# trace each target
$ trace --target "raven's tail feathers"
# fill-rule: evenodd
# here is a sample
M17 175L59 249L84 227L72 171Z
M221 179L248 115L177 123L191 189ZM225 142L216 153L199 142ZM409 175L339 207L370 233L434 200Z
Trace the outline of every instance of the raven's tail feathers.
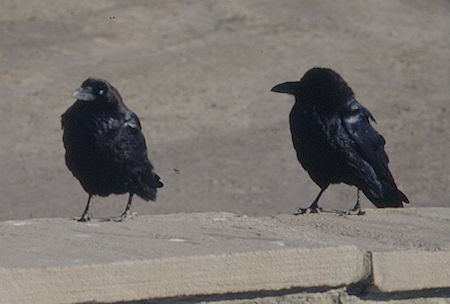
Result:
M152 173L154 174L154 180L157 188L162 188L164 185L160 178L161 177L156 174L157 173Z
M154 174L153 169L149 174L141 175L137 175L138 186L135 192L138 196L145 200L150 200L154 201L156 200L157 188L162 188L164 185L159 176L155 173Z
M399 190L397 188L397 195L401 200L402 202L409 203L409 201L405 194Z
M390 185L383 184L383 194L375 196L373 192L367 193L363 189L363 191L370 201L378 208L399 208L403 207L403 203L409 203L409 201L405 194L399 190L397 188L395 185L389 184Z

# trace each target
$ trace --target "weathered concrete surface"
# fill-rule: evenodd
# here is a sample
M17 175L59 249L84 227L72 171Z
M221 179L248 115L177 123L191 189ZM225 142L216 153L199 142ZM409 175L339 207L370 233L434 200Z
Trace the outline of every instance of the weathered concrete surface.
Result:
M142 216L124 223L103 222L96 220L88 224L79 223L69 219L38 219L0 222L0 298L8 303L23 303L31 300L35 303L66 303L91 301L108 302L203 295L285 290L300 288L336 288L358 282L371 283L366 278L370 276L378 292L402 291L407 292L431 288L450 290L448 278L450 243L450 208L408 208L401 210L369 210L366 216L344 216L328 213L298 216L284 215L257 218L227 213L203 213Z
M248 299L224 300L194 302L197 304L276 304L341 304L383 304L387 303L392 304L446 304L450 303L450 299L446 298L445 296L408 298L404 299L393 299L389 297L385 297L373 299L348 295L343 288L324 292L317 293L308 292L278 296L273 296L259 297ZM177 301L163 302L147 302L150 304L186 304L190 302ZM144 304L142 303L135 303L138 304Z
M79 223L70 219L52 218L0 222L0 246L1 250L0 267L21 267L66 266L196 255L220 254L230 252L244 252L270 250L285 248L310 248L344 246L349 245L372 251L421 250L432 251L450 249L450 208L406 208L402 210L369 209L366 216L342 216L326 213L315 215L292 216L288 214L271 217L250 217L228 213L200 213L141 216L124 223L103 222L95 220L87 224Z
M288 289L300 286L310 287L317 286L342 286L357 282L365 278L368 265L364 265L363 253L355 247L339 247L335 248L307 249L296 249L242 253L232 253L217 255L181 257L107 264L88 265L69 267L60 267L11 270L7 269L0 270L1 284L0 299L7 299L7 303L74 303L91 301L112 302L120 301L210 294L239 293L252 291Z
M372 254L373 274L373 284L380 292L392 292L450 287L450 251L437 252L421 251L398 251L396 252L375 252Z

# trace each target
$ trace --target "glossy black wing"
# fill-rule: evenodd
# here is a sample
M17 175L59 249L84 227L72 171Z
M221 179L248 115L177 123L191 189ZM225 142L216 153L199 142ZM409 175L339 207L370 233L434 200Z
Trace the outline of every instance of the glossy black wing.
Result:
M362 158L373 170L376 176L371 182L367 178L366 188L361 188L368 198L378 207L403 207L402 202L409 202L406 196L399 190L398 190L393 177L388 167L389 159L384 149L385 144L385 140L372 126L370 122L375 120L369 111L358 103L355 99L351 99L339 113L342 124L348 135L359 156L353 158ZM361 170L357 167L356 170Z
M375 120L369 111L358 103L354 98L340 114L343 125L350 137L352 139L359 154L367 163L369 163L376 173L379 179L393 182L393 178L388 168L389 159L384 149L385 140L371 125L370 120L375 122Z
M120 153L123 158L128 162L135 160L139 162L140 161L144 161L147 157L147 148L145 138L141 130L141 126L140 122L138 118L132 111L126 112L126 113L123 121L119 127L117 134L116 143L116 147Z
M159 176L154 172L154 168L148 158L145 138L141 130L141 125L137 116L132 111L127 111L123 123L119 128L113 149L116 161L126 168L126 172L130 177L132 185L130 185L138 195L145 199L155 199L156 189L163 186Z
M123 120L121 120L116 130L111 130L111 144L110 148L112 157L114 158L114 162L123 166L129 171L148 168L153 169L153 167L148 159L147 152L147 148L145 138L141 130L141 125L139 119L133 112L129 111L124 116Z

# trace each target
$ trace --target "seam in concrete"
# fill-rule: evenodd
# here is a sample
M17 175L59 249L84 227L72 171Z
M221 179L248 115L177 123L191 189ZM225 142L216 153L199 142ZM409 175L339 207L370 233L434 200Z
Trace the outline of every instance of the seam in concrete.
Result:
M162 304L185 303L194 304L198 303L241 300L250 300L258 298L273 297L280 297L288 295L292 295L302 293L308 293L310 294L327 292L335 290L342 290L344 293L344 287L338 287L323 287L301 288L297 288L277 290L263 290L252 292L216 294L210 294L206 295L202 294L193 296L161 298L153 298L134 301L108 302L81 302L75 304L146 304L155 303Z
M380 301L399 300L403 300L421 298L439 298L450 299L450 287L446 288L437 288L417 290L404 291L400 292L380 293L381 292L375 293L366 293L357 295L360 299L374 301Z
M365 276L359 281L353 284L349 284L346 289L347 293L351 295L357 295L364 294L369 292L369 290L373 284L373 269L372 256L372 252L366 250L363 254L363 264Z
M380 278L375 277L374 268L392 267L392 265L374 265L373 252L361 250L351 246L333 248L297 249L286 249L282 250L170 258L158 260L76 266L26 269L0 269L0 298L10 303L23 303L31 300L36 303L138 303L144 299L166 301L185 299L190 302L201 301L248 299L259 297L281 296L299 293L319 293L335 290L345 285L343 296L353 295L365 300L413 299L419 297L444 297L450 295L450 287L436 288L425 288L421 290L406 290L387 292L382 279L380 289ZM445 258L450 252L408 252L404 255L411 257L424 255L431 259L436 256ZM402 252L386 252L382 256L397 255ZM433 261L432 265L444 268L445 266ZM442 275L446 270L435 270ZM431 282L424 282L424 287Z
M202 303L243 300L251 301L251 303L258 303L253 301L257 299L261 299L273 297L280 297L292 295L305 295L331 293L335 294L337 303L344 304L348 302L348 297L353 296L362 301L368 301L385 302L394 300L433 299L450 299L450 288L441 288L402 292L388 293L364 294L349 294L345 287L319 287L315 288L295 288L276 291L266 290L262 290L257 292L235 293L200 295L184 297L153 298L131 301L107 302L80 302L75 304L177 304L195 304Z

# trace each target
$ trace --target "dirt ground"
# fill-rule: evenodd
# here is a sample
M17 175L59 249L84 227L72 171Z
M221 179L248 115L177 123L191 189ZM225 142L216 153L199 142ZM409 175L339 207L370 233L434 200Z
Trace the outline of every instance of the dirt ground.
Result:
M376 127L386 138L391 170L400 189L406 193L413 206L450 206L449 174L450 170L450 112L449 59L450 1L440 1L270 1L112 1L2 0L0 12L0 214L0 220L33 217L80 216L88 196L65 166L60 116L74 101L69 95L89 76L105 78L118 88L127 105L140 116L150 151L150 158L166 185L160 192L157 202L148 203L136 198L133 209L141 214L205 211L222 211L259 215L272 215L289 212L312 201L319 190L296 161L288 127L288 114L293 104L293 97L269 92L271 87L280 82L299 79L312 66L330 67L339 72L355 91L357 99L373 113L378 123ZM343 184L328 189L320 201L325 208L353 207L357 190ZM126 195L93 199L92 209L95 217L120 214L126 204ZM373 207L365 197L363 207Z

